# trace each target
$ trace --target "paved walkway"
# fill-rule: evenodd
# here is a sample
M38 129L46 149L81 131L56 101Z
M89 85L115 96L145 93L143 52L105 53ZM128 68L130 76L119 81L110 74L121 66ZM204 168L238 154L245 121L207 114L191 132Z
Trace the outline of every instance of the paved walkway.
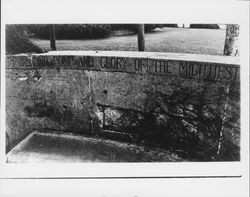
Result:
M138 146L133 144L121 143L115 141L86 137L79 135L67 133L47 133L34 131L7 154L7 162L13 163L48 162L64 163L87 162L143 162L158 161L162 162L181 161L181 159L176 155L165 150L159 149L148 149L142 146Z

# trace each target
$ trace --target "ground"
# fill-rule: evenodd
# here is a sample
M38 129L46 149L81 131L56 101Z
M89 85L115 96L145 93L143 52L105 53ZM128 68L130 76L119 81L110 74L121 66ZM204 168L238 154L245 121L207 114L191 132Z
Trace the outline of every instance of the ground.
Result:
M123 143L115 141L98 138L86 137L80 135L68 133L52 132L42 132L34 131L15 147L7 154L7 162L12 163L20 163L55 162L64 163L85 162L150 162L154 161L161 162L165 162L184 161L178 155L162 149L156 148L150 148L133 144Z
M146 47L145 51L158 52L190 53L202 54L219 55L223 55L223 49L225 40L225 36L226 32L222 29L200 29L178 28L164 28L162 29L157 29L153 32L147 33L145 39ZM118 36L113 36L106 38L101 39L79 40L56 40L57 50L106 50L137 51L137 35L130 35ZM37 45L46 50L49 50L50 46L49 40L32 39Z

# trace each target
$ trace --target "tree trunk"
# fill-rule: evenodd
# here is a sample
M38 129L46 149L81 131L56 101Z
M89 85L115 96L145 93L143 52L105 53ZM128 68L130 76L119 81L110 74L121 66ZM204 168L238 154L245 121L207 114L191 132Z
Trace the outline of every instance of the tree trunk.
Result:
M49 25L49 29L50 39L50 46L51 50L56 50L56 45L55 30L55 25Z
M226 36L224 50L224 55L229 56L239 56L239 25L231 24L229 25L227 25L226 32Z
M145 37L144 24L139 24L137 28L138 38L138 50L140 51L144 51L145 49Z

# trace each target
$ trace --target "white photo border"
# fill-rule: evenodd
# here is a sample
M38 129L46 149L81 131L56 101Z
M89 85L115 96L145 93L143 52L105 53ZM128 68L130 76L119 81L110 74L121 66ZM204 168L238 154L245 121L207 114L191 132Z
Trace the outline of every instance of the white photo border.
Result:
M73 178L128 177L134 178L139 177L196 177L240 177L245 176L250 170L246 167L249 163L249 77L249 64L248 60L249 54L249 18L248 2L240 1L210 1L212 2L204 1L200 2L196 1L166 1L115 1L114 0L102 1L95 0L89 1L70 0L72 1L61 0L60 2L53 0L4 0L2 3L1 44L1 119L0 148L1 152L0 167L0 178L65 178L69 177ZM165 23L205 23L228 24L240 24L240 37L241 43L240 47L241 83L241 162L202 162L156 163L94 163L72 164L10 164L5 162L5 88L5 24L46 24L48 23L56 24L63 23Z

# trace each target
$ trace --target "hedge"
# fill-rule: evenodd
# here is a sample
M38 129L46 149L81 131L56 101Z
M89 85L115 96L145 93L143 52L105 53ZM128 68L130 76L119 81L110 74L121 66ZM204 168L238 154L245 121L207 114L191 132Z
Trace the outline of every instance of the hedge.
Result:
M77 24L57 24L56 27L56 39L79 39L96 38L100 38L105 37L109 35L111 31L111 25L105 24L85 24L81 25ZM45 39L49 39L49 32L48 25L27 25L29 32L33 33L33 36L37 38Z
M112 30L119 30L124 29L132 31L136 33L137 32L137 28L136 24L57 24L56 27L56 39L81 39L98 38L108 37ZM49 39L49 34L48 25L42 24L40 25L26 25L25 27L28 32L32 34L33 34L34 37L44 39ZM161 24L145 24L145 32L149 32L158 27L158 28L162 28L164 26Z
M28 53L42 53L43 51L43 50L33 43L25 36L25 32L26 30L24 26L20 25L6 25L6 54Z
M124 29L132 31L137 32L137 24L112 24L112 30L120 30ZM163 26L163 24L145 24L145 32L149 32L155 29L156 28L162 28Z
M220 29L219 25L215 24L190 24L190 28L194 28L209 29Z

